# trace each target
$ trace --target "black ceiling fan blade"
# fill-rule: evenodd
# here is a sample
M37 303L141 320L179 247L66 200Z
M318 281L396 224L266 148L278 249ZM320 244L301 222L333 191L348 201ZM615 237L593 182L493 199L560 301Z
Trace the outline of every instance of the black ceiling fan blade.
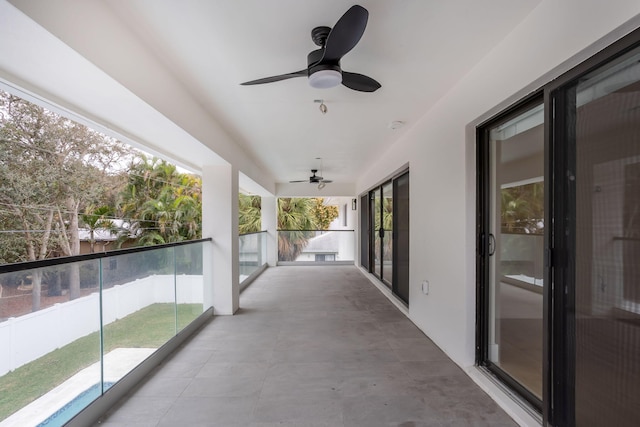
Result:
M342 57L356 46L365 31L368 19L368 11L360 5L354 5L341 17L330 32L326 39L324 55L320 62L331 61L339 61Z
M334 181L330 180L324 180L324 179L320 181L323 183L331 183Z
M372 78L361 74L342 71L342 84L347 87L354 90L364 92L373 92L380 88L382 85Z
M292 181L289 181L289 183L297 183L308 182L308 180L296 180Z
M275 82L292 78L301 77L308 77L308 70L304 69L296 72L285 74L263 78L242 83L240 85L253 85L269 83Z

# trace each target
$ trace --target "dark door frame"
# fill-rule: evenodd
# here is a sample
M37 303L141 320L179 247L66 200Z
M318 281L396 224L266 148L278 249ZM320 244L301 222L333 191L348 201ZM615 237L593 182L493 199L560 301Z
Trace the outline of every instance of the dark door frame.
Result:
M477 199L476 222L476 285L477 289L476 310L476 364L487 369L501 381L516 392L538 411L542 411L542 401L517 381L489 359L489 331L490 275L491 237L491 207L494 202L491 198L491 165L490 129L508 121L528 110L543 103L543 92L536 92L528 97L477 127L477 138L476 153L477 165L476 188ZM542 336L546 341L546 329ZM545 225L549 220L545 215ZM543 393L545 388L543 376ZM545 274L545 290L547 283Z
M476 187L477 204L476 215L476 282L477 288L476 311L476 364L487 368L509 387L536 406L518 383L496 370L488 360L488 353L486 333L488 329L488 262L489 240L486 233L489 229L488 202L489 194L485 176L490 166L487 147L488 135L488 124L492 126L535 100L543 100L545 112L544 134L545 160L545 272L543 331L543 400L537 408L541 411L544 425L574 427L575 423L575 323L573 319L575 290L575 189L571 184L571 172L575 165L575 147L570 143L571 135L567 134L567 117L564 113L571 107L572 86L579 78L640 46L640 29L636 29L554 80L542 86L540 90L479 125L476 134L476 158L477 164Z
M390 289L395 296L407 306L410 302L405 300L397 294L394 284L384 279L384 268L382 256L382 245L380 249L380 275L375 273L375 244L376 230L374 230L375 224L375 216L374 195L377 191L381 199L379 213L382 222L384 208L382 200L383 193L382 189L386 184L391 184L392 194L395 199L395 181L399 178L410 172L409 167L404 167L390 177L383 180L359 196L362 201L366 197L368 202L367 207L368 211L366 215L368 222L366 230L362 229L360 231L362 239L362 233L368 233L367 257L368 261L368 266L364 266L368 272L372 274ZM395 244L392 247L392 282L396 281L396 275L395 271L397 262ZM394 202L393 209L393 214L394 228L390 237L394 244L396 239L395 226L395 212L396 208ZM361 260L362 256L363 244L361 244ZM363 209L363 202L360 207Z

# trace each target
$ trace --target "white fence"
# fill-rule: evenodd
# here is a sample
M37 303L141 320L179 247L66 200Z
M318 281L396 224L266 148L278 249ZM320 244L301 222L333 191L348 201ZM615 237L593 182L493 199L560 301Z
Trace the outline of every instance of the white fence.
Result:
M100 330L100 305L98 292L64 303L60 303L42 310L8 320L0 324L0 376L80 338ZM173 303L177 300L177 304L202 303L203 293L203 276L191 276L155 275L103 290L103 321L105 325L155 303Z

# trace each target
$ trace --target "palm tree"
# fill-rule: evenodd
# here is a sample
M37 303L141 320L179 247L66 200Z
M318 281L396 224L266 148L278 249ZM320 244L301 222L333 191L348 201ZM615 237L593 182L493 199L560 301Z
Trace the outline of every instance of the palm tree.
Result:
M90 253L94 253L95 243L95 231L99 229L103 229L108 231L113 234L117 233L117 228L114 222L107 217L113 214L112 207L106 206L101 206L97 208L90 206L85 209L85 213L81 215L81 220L84 226L89 229L90 237Z
M261 198L258 196L252 196L243 194L239 194L239 234L255 233L261 230Z
M140 161L130 165L129 180L125 188L121 193L119 206L124 217L128 219L131 225L129 231L119 239L120 243L133 237L138 245L146 246L150 245L196 239L201 236L202 211L201 207L201 181L199 177L178 172L175 166L157 158L149 159L143 155Z
M281 261L295 261L307 244L309 239L314 236L314 231L307 231L317 229L317 222L313 215L313 210L315 203L314 199L304 198L280 198L278 201L278 216L277 223L279 232L278 235L278 259Z

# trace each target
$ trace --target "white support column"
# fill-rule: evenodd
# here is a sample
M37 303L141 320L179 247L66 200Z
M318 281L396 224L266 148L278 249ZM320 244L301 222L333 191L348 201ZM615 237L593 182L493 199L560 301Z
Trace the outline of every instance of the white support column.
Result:
M261 196L261 220L262 230L267 230L267 262L270 267L273 267L277 265L278 256L277 253L278 249L277 240L277 201L276 197L270 196Z
M220 166L207 166L203 168L202 181L202 194L203 204L202 208L203 224L202 236L213 238L210 252L205 250L205 263L208 273L205 277L205 288L209 288L205 293L205 306L213 305L215 314L222 315L234 314L239 307L239 270L238 203L239 188L238 183L238 171L230 164Z

